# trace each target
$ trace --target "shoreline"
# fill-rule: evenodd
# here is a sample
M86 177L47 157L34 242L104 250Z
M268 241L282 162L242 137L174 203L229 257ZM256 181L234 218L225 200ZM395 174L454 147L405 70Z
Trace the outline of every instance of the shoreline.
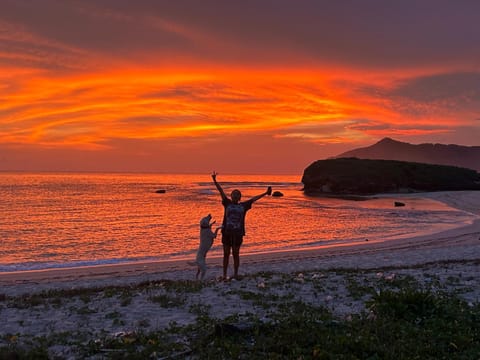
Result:
M250 254L241 254L241 264L240 271L243 276L263 272L291 273L298 271L330 270L335 269L370 269L394 267L408 267L431 263L468 260L480 260L480 219L476 219L472 224L436 233L408 238L384 241L373 241L356 244L340 244L333 246L323 246L312 249L302 249ZM177 260L137 262L68 268L60 268L0 273L0 285L4 295L16 295L52 289L66 288L97 287L112 285L121 286L159 279L170 280L194 280L196 268L189 265L185 259ZM208 270L205 281L214 280L220 276L222 258L218 256L207 257Z
M181 269L177 265L184 261L190 261L195 257L196 249L196 244L189 256L184 254L180 256L177 254L146 257L138 259L125 257L121 259L110 259L86 260L53 264L43 264L23 266L20 262L17 266L13 263L4 267L0 272L0 277L11 277L15 274L31 274L37 278L49 271L55 277L63 271L68 272L85 269L89 269L94 273L101 271L111 272L114 266L120 269L127 267L140 267L145 266L149 267L153 264L158 267L162 264L167 268L172 266L176 269ZM378 239L383 234L369 234L368 230L364 234L365 238L348 238L348 237L329 240L308 244L308 240L304 238L304 243L291 244L285 241L281 247L264 250L260 248L252 248L250 253L248 243L242 249L242 258L260 255L264 255L262 251L274 254L288 252L308 253L329 249L341 249L347 247L363 246L365 242L372 243L380 241L393 242L397 240L406 241L411 238L426 235L432 235L465 225L452 223L448 221L441 225L432 222L430 227L424 230L417 229L409 224L405 227L409 231L401 231L391 235L385 234L385 239ZM392 194L376 194L375 199L385 199L393 202L397 200L404 201L408 203L409 199L416 200L422 199L433 200L443 204L474 215L480 219L480 195L480 191L458 191L453 192L418 193L414 194L399 194L393 198ZM208 254L207 259L216 259L222 255L221 245L218 241ZM478 203L470 200L472 193L474 199L478 200ZM272 229L272 237L276 233ZM458 195L461 199L455 199ZM386 206L382 202L380 206ZM438 206L433 203L434 208ZM94 269L103 269L98 271Z
M463 191L461 192L439 192L415 194L415 197L427 198L442 202L450 206L477 216L472 224L459 226L431 234L421 234L411 237L381 241L375 240L358 243L342 243L331 245L324 245L311 248L281 250L259 253L249 253L241 254L241 264L240 271L245 274L249 274L261 271L290 271L292 267L300 270L314 268L368 268L383 267L391 265L400 266L415 265L435 261L455 260L480 258L480 251L474 251L480 243L480 191ZM55 268L6 272L0 272L0 286L7 288L21 285L25 286L34 285L68 283L77 281L85 283L103 282L111 277L117 283L140 280L144 278L161 277L174 280L178 279L187 280L192 279L195 268L187 264L188 259L131 262L127 263ZM207 280L220 276L222 259L220 255L207 256L208 269ZM404 196L411 197L412 193Z
M292 309L299 304L310 309L326 309L332 314L335 324L346 323L363 316L369 321L369 301L383 291L401 291L406 288L417 294L429 293L442 298L452 296L464 302L467 310L476 308L480 302L480 217L471 224L433 234L388 241L370 241L361 244L241 255L240 280L223 281L218 279L222 272L220 257L207 257L208 269L205 282L195 281L196 268L188 265L186 260L106 265L80 268L40 270L0 274L0 315L3 320L0 332L0 349L13 349L21 354L25 349L38 348L47 353L49 358L78 358L103 359L111 350L125 354L150 347L152 356L177 357L172 346L185 337L183 332L192 328L214 336L217 326L235 327L245 325L249 321L275 327L286 316L285 307ZM450 198L479 216L480 192ZM157 345L166 341L173 342L164 351ZM185 339L185 351L191 352L191 344ZM138 346L128 351L132 342ZM164 334L167 340L158 341ZM200 333L195 333L192 338L198 337Z

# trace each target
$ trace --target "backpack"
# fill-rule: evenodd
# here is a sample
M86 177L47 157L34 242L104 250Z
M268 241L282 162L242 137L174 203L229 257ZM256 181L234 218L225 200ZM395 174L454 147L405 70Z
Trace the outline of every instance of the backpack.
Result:
M245 213L245 207L241 204L229 204L225 210L225 224L224 224L226 232L236 232L243 233L243 228Z

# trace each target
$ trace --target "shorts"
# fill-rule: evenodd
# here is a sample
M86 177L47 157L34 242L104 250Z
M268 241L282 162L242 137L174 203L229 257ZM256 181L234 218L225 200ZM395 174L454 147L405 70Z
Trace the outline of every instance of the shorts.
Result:
M227 246L234 247L239 247L242 245L243 241L243 235L238 233L223 233L222 236L222 244Z

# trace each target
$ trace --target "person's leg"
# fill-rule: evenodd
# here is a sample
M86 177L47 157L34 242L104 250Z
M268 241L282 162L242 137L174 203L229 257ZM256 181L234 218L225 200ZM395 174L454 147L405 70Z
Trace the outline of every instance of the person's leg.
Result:
M243 242L243 236L241 235L236 235L232 240L232 251L234 262L234 277L238 279L238 273L240 262L240 258L239 254L240 252L240 248Z
M239 255L240 251L240 245L236 245L232 247L232 251L234 263L234 278L238 278L238 272L240 263L240 259Z
M227 273L231 248L232 247L227 244L223 244L224 255L223 262L223 276L225 280L227 277Z

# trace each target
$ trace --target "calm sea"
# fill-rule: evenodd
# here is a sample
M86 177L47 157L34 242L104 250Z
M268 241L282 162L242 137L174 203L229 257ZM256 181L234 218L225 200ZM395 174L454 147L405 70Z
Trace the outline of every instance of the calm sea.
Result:
M213 184L209 174L193 175L135 174L32 174L0 173L0 272L119 263L178 258L193 259L199 242L199 220L210 212L220 225L223 212L220 197ZM406 207L393 207L394 198L383 198L361 201L306 197L301 190L300 176L242 175L219 175L218 179L228 195L235 187L242 191L244 200L265 191L268 185L283 193L284 197L265 197L254 204L247 216L247 232L241 253L273 251L323 246L406 237L419 233L428 233L470 222L474 216L432 200L416 198L402 198ZM221 255L220 236L215 242L210 255ZM155 193L164 188L165 193Z

